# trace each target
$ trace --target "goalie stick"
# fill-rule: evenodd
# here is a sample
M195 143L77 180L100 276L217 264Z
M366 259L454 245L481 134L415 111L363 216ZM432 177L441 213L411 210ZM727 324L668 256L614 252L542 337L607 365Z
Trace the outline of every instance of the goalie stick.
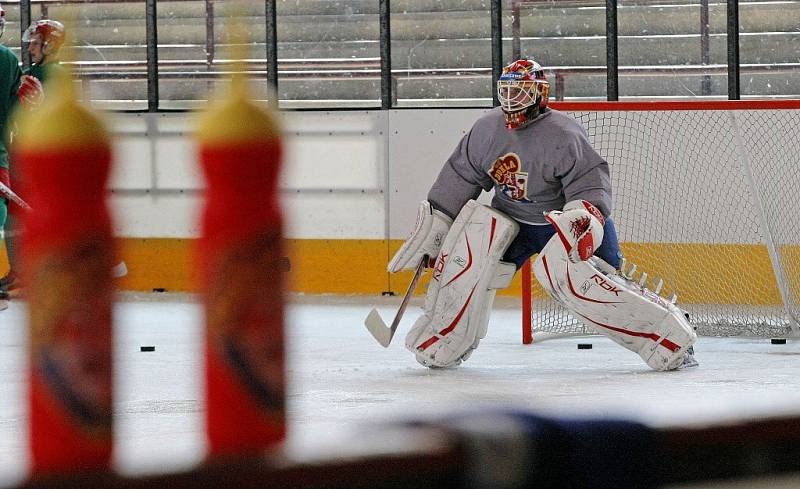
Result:
M30 211L31 207L20 197L12 190L2 182L0 182L0 195L8 199L16 204L26 211Z
M411 297L422 275L428 260L428 256L424 255L418 266L392 322L391 326L387 326L376 309L372 309L366 318L364 323L367 329L378 342L384 347L388 347L391 342Z

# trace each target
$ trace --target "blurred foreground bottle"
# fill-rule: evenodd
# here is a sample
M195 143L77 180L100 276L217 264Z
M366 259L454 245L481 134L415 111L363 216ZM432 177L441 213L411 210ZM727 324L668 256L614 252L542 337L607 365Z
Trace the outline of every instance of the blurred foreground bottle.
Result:
M216 101L200 117L197 134L201 164L206 178L206 196L202 219L202 236L199 241L200 283L205 308L207 425L210 457L254 454L284 440L286 434L284 348L284 307L282 261L282 218L278 200L278 176L282 152L280 133L275 114L259 106L249 99L247 80L240 72L233 77L227 94Z
M110 138L100 119L76 100L70 74L65 70L56 70L45 87L45 101L37 109L21 111L18 121L19 136L15 142L13 162L24 176L26 193L32 210L23 216L24 235L22 245L23 273L29 307L30 430L32 476L109 468L112 448L112 315L113 281L111 270L115 263L115 251L106 199L106 186L111 164Z

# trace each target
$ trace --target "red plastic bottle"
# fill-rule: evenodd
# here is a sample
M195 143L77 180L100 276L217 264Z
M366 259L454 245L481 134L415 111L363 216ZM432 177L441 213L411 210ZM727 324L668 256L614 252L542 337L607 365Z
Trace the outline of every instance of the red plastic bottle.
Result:
M198 133L200 159L207 185L205 206L202 216L202 236L198 243L202 294L205 307L207 428L210 457L248 455L274 446L286 438L284 348L284 278L281 270L282 244L282 222L277 185L282 149L279 129L274 115L248 100L245 80L237 75L231 85L231 94L213 105L201 116Z
M30 359L30 440L33 476L91 469L107 469L110 465L112 446L112 318L114 246L109 215L105 200L111 157L109 136L100 120L76 101L67 72L60 74L46 87L48 98L41 108L21 116L13 160L24 176L31 211L21 217L26 231L22 242L23 281L29 305Z

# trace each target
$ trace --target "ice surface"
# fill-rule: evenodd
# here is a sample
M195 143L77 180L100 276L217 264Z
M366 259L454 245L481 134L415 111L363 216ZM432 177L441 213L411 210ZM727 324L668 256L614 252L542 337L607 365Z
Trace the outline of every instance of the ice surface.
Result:
M363 319L374 305L384 318L391 318L400 298L293 296L287 312L289 448L301 450L362 432L373 423L420 418L437 418L488 407L515 407L547 415L628 418L656 426L699 424L800 412L800 343L790 339L785 345L772 345L768 338L700 338L695 351L701 367L684 371L661 373L650 370L639 357L602 337L556 339L522 346L518 302L498 298L487 335L469 361L453 370L430 370L418 365L403 345L404 335L420 311L420 298L414 298L389 349L381 347L364 328ZM202 311L191 295L165 294L122 295L116 309L116 433L115 464L122 473L133 475L183 469L201 462L205 451L201 373ZM0 486L18 482L27 471L24 302L13 301L10 309L0 313L0 478ZM593 349L577 350L576 343L592 343ZM142 345L155 346L155 352L140 352Z

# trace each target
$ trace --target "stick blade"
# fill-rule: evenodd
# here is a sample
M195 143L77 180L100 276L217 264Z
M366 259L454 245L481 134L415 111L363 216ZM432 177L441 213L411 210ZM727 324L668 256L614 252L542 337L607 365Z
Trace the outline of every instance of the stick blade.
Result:
M393 337L393 332L386 324L380 316L376 309L372 309L366 318L364 322L367 329L376 340L380 344L387 349Z

